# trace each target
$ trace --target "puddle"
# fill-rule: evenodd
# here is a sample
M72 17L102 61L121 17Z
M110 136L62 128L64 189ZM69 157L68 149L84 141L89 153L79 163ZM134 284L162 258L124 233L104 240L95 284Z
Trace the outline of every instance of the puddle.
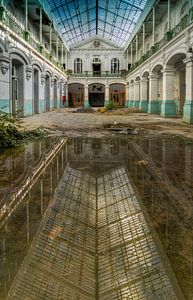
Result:
M31 190L13 212L8 214L6 220L0 230L0 299L16 299L157 299L193 299L193 154L193 144L188 140L164 136L160 138L130 139L126 137L105 137L101 138L71 138L66 146L64 145L33 186ZM14 192L18 190L33 171L51 151L59 139L48 139L28 145L23 150L14 150L1 158L0 163L0 208L6 208Z

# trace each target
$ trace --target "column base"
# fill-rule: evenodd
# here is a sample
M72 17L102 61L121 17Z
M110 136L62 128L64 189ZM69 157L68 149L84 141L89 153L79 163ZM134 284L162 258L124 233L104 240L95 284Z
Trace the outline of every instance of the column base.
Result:
M149 100L148 107L148 113L153 114L160 114L161 110L161 101L159 100L151 100L150 102Z
M134 100L133 105L133 107L138 108L139 108L139 102L141 101L137 100Z
M186 101L183 108L183 119L186 123L193 124L193 100L186 100Z
M147 112L148 108L148 101L146 100L141 100L139 104L139 107L142 112Z
M164 117L171 118L175 118L177 114L176 101L174 100L163 100L161 106L161 116Z
M129 100L126 100L125 104L125 108L128 108L129 106Z
M84 100L84 107L86 110L89 106L89 101L88 100Z

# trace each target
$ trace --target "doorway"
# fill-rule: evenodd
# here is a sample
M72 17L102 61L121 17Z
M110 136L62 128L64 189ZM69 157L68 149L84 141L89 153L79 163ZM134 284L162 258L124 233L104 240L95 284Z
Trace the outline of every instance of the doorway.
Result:
M24 109L23 101L24 91L23 93L24 85L24 68L22 63L18 60L14 59L13 61L12 59L12 114L15 116L22 117L24 114L23 108Z
M97 83L95 84L90 84L89 87L89 104L94 107L102 107L104 106L105 98L105 86L106 85Z
M50 76L48 75L46 75L45 82L45 97L46 107L46 111L50 111Z
M36 69L34 69L33 74L33 108L34 114L38 114L39 112L39 71Z

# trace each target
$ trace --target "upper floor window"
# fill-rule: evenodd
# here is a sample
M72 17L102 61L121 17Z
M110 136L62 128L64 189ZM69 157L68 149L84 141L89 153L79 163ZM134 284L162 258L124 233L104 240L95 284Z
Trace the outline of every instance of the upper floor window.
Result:
M78 58L77 57L74 61L74 73L82 73L82 59Z
M111 71L112 75L114 73L119 73L120 64L119 59L115 58L114 57L111 61Z

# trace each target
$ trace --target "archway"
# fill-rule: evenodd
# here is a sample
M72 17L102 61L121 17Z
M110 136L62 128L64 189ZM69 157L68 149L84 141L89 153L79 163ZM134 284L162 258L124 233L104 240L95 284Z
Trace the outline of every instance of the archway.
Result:
M90 84L88 88L89 96L89 104L94 107L102 107L104 106L105 98L105 86L104 84L94 83L95 84Z
M46 111L50 111L50 88L51 82L50 77L47 73L46 75L45 82L45 101Z
M83 106L84 104L84 85L79 83L73 83L68 85L68 92L69 106L72 107L76 107Z
M33 108L34 114L38 114L39 112L39 70L35 68L33 70Z
M12 62L12 114L16 116L16 115L20 117L24 115L24 71L24 67L23 63L19 60L17 59L13 59Z
M187 56L183 53L178 53L169 58L166 65L169 68L173 68L174 72L173 85L173 100L176 101L176 105L177 113L178 114L182 116L183 114L183 109L185 101L186 93L186 72L185 65L183 61L186 57Z
M124 84L118 83L114 83L116 84L111 84L109 87L109 96L110 102L112 102L116 104L120 107L124 107L125 106L126 94L126 89Z

